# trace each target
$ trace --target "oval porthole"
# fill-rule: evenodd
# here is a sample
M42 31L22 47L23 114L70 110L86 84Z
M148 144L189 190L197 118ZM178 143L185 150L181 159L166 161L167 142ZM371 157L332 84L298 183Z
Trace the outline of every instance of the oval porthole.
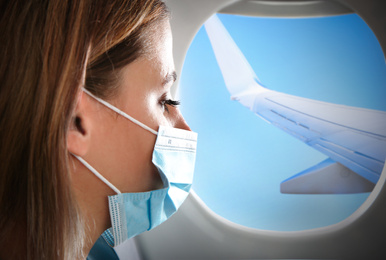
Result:
M383 52L373 32L358 15L352 14L315 18L286 19L282 18L262 18L220 14L215 14L197 33L186 55L179 87L179 97L182 102L181 110L191 128L199 134L197 161L193 189L212 211L231 221L252 228L280 231L296 231L328 226L342 221L360 207L367 198L380 175L385 164L386 150L386 68Z

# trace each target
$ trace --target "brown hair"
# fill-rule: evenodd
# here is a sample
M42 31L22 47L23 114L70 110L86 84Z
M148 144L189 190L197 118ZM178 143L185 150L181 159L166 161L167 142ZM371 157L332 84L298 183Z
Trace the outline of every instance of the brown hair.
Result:
M66 148L65 136L77 89L81 82L88 46L86 22L87 17L86 1L77 1L71 2L59 1L11 1L0 7L3 11L0 24L2 33L0 71L1 84L0 97L0 140L1 145L0 156L1 165L0 186L0 214L1 244L18 243L30 259L63 258L69 256L64 249L73 241L79 241L80 232L78 215L74 208L73 197L71 192L66 160ZM7 241L5 236L17 232L20 237L18 241Z
M161 17L166 17L166 6L160 1L154 0L132 1L128 0L116 1L97 1L87 0L77 1L49 0L33 1L13 0L0 3L0 30L2 34L0 42L0 163L0 255L7 245L18 245L18 252L14 252L15 257L21 255L30 259L74 259L80 256L84 243L84 226L72 190L68 164L68 154L66 146L66 136L84 73L87 54L89 50L89 62L86 75L87 87L95 94L102 96L109 92L106 88L113 85L111 75L114 70L122 67L138 58L146 49L145 31Z

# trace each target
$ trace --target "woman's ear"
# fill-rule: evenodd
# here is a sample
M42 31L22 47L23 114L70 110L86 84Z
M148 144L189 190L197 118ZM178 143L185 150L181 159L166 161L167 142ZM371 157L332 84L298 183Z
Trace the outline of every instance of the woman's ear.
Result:
M67 133L67 148L70 153L77 155L81 157L85 155L89 149L90 143L90 139L91 121L88 117L88 105L87 103L88 101L82 90L79 94L78 101L74 112L71 118L69 129Z

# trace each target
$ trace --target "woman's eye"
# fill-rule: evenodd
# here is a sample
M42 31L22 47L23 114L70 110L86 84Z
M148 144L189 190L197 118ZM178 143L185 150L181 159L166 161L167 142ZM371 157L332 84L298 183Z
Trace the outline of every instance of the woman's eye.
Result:
M161 100L161 102L160 102L163 108L168 112L169 112L168 107L169 106L175 107L179 105L180 105L180 101L178 101L170 99L164 99L166 100Z

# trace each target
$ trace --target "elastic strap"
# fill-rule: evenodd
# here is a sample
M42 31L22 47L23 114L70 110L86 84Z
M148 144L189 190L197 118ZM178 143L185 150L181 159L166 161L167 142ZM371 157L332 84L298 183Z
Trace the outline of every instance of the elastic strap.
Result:
M156 135L158 134L158 132L149 127L137 120L127 114L114 106L103 100L95 96L87 90L84 88L83 87L83 91L88 94L88 95L101 103L110 109L114 111L124 117L136 124L145 129Z
M121 192L111 183L106 179L95 169L83 159L77 155L71 154L76 158L86 167L97 177L103 182L107 185L118 194L121 194Z

